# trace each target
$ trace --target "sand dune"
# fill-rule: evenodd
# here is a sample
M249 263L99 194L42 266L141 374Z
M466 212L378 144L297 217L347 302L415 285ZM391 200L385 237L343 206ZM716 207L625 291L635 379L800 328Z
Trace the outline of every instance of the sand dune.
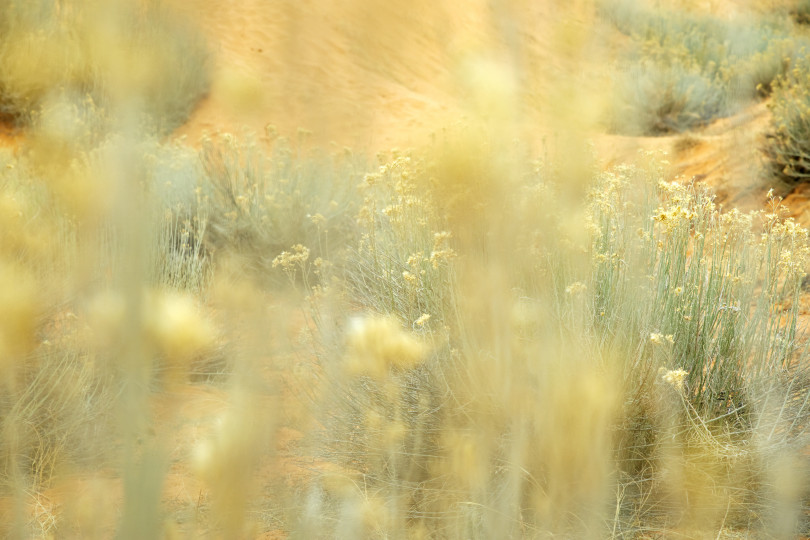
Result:
M495 2L473 0L460 4L446 0L397 2L358 0L337 3L246 0L234 4L205 0L175 0L175 6L182 15L197 20L211 43L215 70L212 92L178 133L193 140L206 130L240 130L243 125L256 132L273 123L283 134L308 129L319 141L372 149L411 143L462 116L506 108L516 118L535 124L543 113L542 106L556 73L574 68L565 57L565 48L572 49L572 58L591 45L587 25L590 14L573 3ZM491 95L481 95L481 79Z

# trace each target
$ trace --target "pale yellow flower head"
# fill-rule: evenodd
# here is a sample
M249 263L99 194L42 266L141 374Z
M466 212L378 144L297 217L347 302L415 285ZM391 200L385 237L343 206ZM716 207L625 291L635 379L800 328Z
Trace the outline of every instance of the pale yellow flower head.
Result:
M650 341L655 345L662 345L665 343L674 344L674 335L670 334L666 335L659 333L650 333Z
M350 375L367 376L377 379L384 379L391 369L405 370L418 366L425 358L427 352L426 346L414 336L403 329L397 321L389 317L367 317L355 319L352 323L348 338L345 368ZM423 318L422 325L428 318Z
M583 292L587 290L587 286L581 282L574 282L566 287L565 293L571 295L575 295Z
M662 380L680 392L684 390L685 379L688 374L688 372L682 369L670 370L662 367L659 371Z

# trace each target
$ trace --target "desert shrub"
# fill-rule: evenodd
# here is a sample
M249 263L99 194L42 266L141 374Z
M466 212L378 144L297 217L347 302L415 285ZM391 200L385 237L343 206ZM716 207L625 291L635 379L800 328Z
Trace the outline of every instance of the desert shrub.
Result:
M363 203L356 218L362 235L357 248L352 252L351 263L346 272L347 282L360 307L382 313L395 314L405 325L442 324L448 305L448 293L451 280L450 263L455 256L452 234L444 228L431 194L424 181L428 166L423 159L412 156L396 154L392 160L381 165L377 171L366 174L360 186Z
M4 473L0 479L3 492L7 494L13 487L26 484L39 487L49 484L55 473L73 466L83 469L98 467L110 459L110 442L104 439L103 432L109 428L110 406L114 401L114 387L108 375L94 368L91 356L75 349L50 341L29 356L16 381L8 381L4 386L1 399L3 444L0 448Z
M775 81L773 98L769 105L772 112L772 126L765 148L777 175L789 181L797 181L810 177L810 153L807 148L810 135L810 80L807 73L808 60L800 59L794 64L793 68Z
M196 152L161 146L146 136L138 142L109 136L95 109L64 101L44 108L36 117L25 152L3 151L0 160L0 223L4 231L0 244L0 367L4 381L0 389L0 413L3 419L0 452L3 473L0 484L4 496L17 489L44 489L55 476L95 470L113 462L118 449L113 418L121 393L122 368L112 344L123 335L134 335L147 344L149 318L140 317L125 331L129 307L116 276L142 268L141 286L201 294L209 280L210 266L202 247L202 234L190 239L187 233L192 229L204 231L205 218L196 202L195 186L200 179ZM174 356L186 361L198 350L181 351L173 340L187 341L189 334L181 327L196 322L194 304L165 294L148 307L175 325L152 324L153 344L143 350L143 365L154 365L158 382L174 369ZM139 195L127 201L130 207L140 207L138 227L118 221L113 200L125 182ZM123 177L115 174L122 148L137 149L141 161ZM149 250L134 250L131 229L145 239ZM132 262L136 254L145 253L142 261Z
M0 115L24 124L54 92L72 92L81 96L88 94L104 107L121 106L146 115L149 123L161 131L171 130L186 118L197 101L208 89L207 52L203 40L195 30L183 24L157 3L57 1L33 2L5 0L0 7L0 27L3 31L0 44Z
M770 199L768 211L751 214L718 211L710 194L697 187L661 183L657 199L662 202L649 220L636 220L634 212L615 211L633 200L626 195L615 197L624 181L611 176L594 195L594 217L599 225L594 248L593 314L596 331L604 347L615 355L632 358L622 379L633 379L637 388L626 397L619 448L620 468L628 480L624 503L647 522L673 523L679 507L697 520L696 509L673 495L671 488L674 480L692 497L702 497L698 477L711 478L719 488L700 504L723 514L730 507L735 526L749 528L757 513L777 503L767 494L768 476L759 464L767 456L806 440L809 409L801 396L806 392L805 350L798 326L798 300L809 248L807 231L786 217L778 199ZM668 393L684 406L678 413L667 412L660 399ZM674 466L681 467L677 481L659 469ZM763 437L763 430L781 433L778 438ZM665 432L678 441L674 446L665 442ZM779 419L779 408L787 416Z
M608 2L600 5L600 13L620 31L633 39L615 82L616 104L609 113L609 125L612 130L630 134L651 134L683 131L709 123L713 119L730 115L759 95L766 95L774 78L785 71L789 59L796 57L804 40L791 35L788 27L778 19L761 21L733 20L729 21L679 12L651 12L630 2Z
M144 154L150 158L146 174L147 178L146 185L150 188L149 222L153 224L153 240L149 242L151 265L149 281L161 287L199 294L203 294L211 279L213 268L212 254L205 244L209 212L208 201L203 192L205 174L197 151L177 145L168 144L164 145L151 144L144 148Z
M105 463L110 457L111 446L104 435L110 420L109 412L117 391L108 371L98 368L95 358L82 337L82 329L70 307L76 290L71 274L77 262L77 233L70 219L57 209L52 192L38 179L28 160L4 151L0 163L0 225L4 231L0 244L0 368L3 380L0 390L0 416L2 420L0 442L0 493L5 497L25 489L41 489L49 485L55 473L75 468L83 470ZM3 534L9 534L9 523L3 523Z
M810 23L810 3L806 0L798 0L795 5L790 11L791 15L797 23L805 25Z
M200 155L204 170L202 188L208 210L206 237L210 249L243 258L244 266L272 280L285 282L286 278L277 258L297 245L306 247L310 264L318 259L336 262L341 258L340 252L354 233L352 189L360 176L356 157L347 150L330 156L319 155L315 152L300 155L286 139L280 138L269 141L240 141L229 134L210 138L206 141Z
M629 332L637 338L652 334L651 343L671 347L666 356L677 367L691 373L687 381L695 406L706 407L721 396L725 405L736 396L744 400L746 380L759 379L792 366L798 350L797 327L799 313L798 298L809 248L807 231L790 219L786 219L777 199L770 199L770 211L759 214L744 214L734 210L720 214L708 192L675 184L661 184L660 205L648 223L637 222L635 228L642 239L619 245L612 229L631 225L610 222L606 215L597 212L596 217L606 225L596 245L595 308L600 326L613 338ZM625 310L635 304L637 299L620 309L614 302L629 283L639 284L634 294L649 294L648 301L636 304L650 311L629 316ZM597 201L611 194L609 189L597 192ZM639 271L635 277L625 274L625 268ZM601 208L614 208L620 201L614 200ZM649 285L644 284L644 276L651 276ZM626 265L617 262L619 252ZM644 250L634 252L633 245Z
M576 240L551 222L531 217L538 207L561 209L554 182L537 175L522 176L510 198L519 238L535 238L535 244L490 246L492 258L464 250L486 244L443 235L447 246L430 245L433 231L454 226L430 190L410 191L441 168L401 154L365 178L361 243L347 268L350 304L342 327L346 339L323 348L319 391L321 432L313 444L316 455L330 465L311 487L302 506L299 536L386 536L401 532L452 537L541 536L548 534L633 535L645 526L661 530L724 527L753 527L759 513L777 512L779 494L770 491L771 473L759 464L769 456L800 447L807 438L807 381L798 329L798 296L810 246L807 231L783 216L777 199L764 213L721 212L708 191L665 182L646 190L657 170L624 169L598 177L587 214L592 237L585 259ZM413 253L429 250L437 265L414 266Z
M707 77L696 67L682 64L662 65L654 61L642 61L629 65L624 71L627 77L619 81L616 90L622 103L611 126L613 130L634 134L660 134L680 131L705 124L715 118L727 115L731 109L724 81Z

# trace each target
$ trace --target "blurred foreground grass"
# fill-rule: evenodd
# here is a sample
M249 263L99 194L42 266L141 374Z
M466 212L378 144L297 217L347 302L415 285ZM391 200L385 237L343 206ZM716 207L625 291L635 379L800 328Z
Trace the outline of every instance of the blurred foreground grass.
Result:
M273 131L251 136L211 135L196 150L158 137L188 113L202 86L151 107L152 77L133 82L99 60L100 79L65 74L61 60L35 84L14 71L1 102L30 126L20 149L0 152L0 528L4 537L249 538L272 532L298 538L506 538L792 537L807 533L807 461L810 384L801 317L810 239L772 195L754 214L722 209L700 185L669 182L664 156L640 152L636 164L600 171L579 143L574 164L555 155L537 161L499 125L471 120L419 149L381 153L375 161L346 150L320 154ZM9 3L5 15L16 32L33 16L46 42L61 50L74 40L72 17L106 12L93 3ZM106 53L141 54L138 34ZM82 67L101 52L97 44L76 53ZM178 67L182 81L204 80ZM49 92L77 80L70 92Z

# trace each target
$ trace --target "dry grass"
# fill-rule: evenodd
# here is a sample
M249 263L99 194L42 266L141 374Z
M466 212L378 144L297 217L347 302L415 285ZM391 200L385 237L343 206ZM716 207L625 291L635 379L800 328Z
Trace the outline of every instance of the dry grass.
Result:
M718 208L710 191L665 179L665 155L641 153L635 163L601 172L574 133L569 147L537 161L509 137L508 117L476 119L444 132L425 147L382 154L375 165L347 151L323 154L269 131L261 136L211 135L198 150L158 139L164 127L178 122L200 88L193 64L172 65L185 31L177 33L162 18L146 29L141 18L107 48L75 37L111 13L94 3L42 3L43 12L11 1L2 23L22 36L0 49L12 59L25 39L42 39L47 68L28 80L5 63L3 104L29 122L29 137L17 153L0 154L0 484L0 531L9 537L252 538L265 534L303 538L511 538L790 537L806 533L809 382L799 300L810 253L810 237L771 195L760 213ZM145 41L149 46L131 80L105 60L128 61ZM75 478L93 479L95 488L52 494ZM181 79L176 94L156 82L168 67ZM66 62L72 46L88 64ZM150 3L142 17L164 12ZM69 93L50 92L72 80Z

